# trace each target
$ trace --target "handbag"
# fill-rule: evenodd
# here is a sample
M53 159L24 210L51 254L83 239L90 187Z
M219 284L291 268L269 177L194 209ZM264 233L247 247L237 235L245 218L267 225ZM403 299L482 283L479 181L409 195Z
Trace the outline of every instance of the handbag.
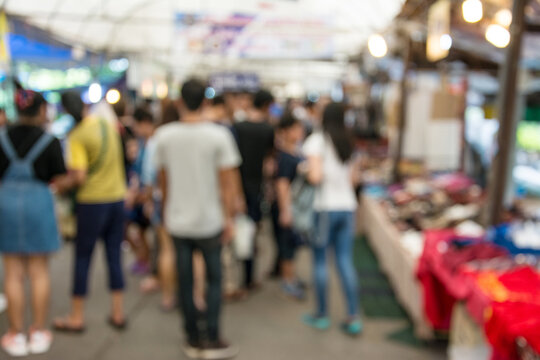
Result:
M251 218L244 214L236 217L235 222L235 235L233 241L233 246L235 254L238 260L243 260L250 259L254 252L254 239L256 231L256 225Z

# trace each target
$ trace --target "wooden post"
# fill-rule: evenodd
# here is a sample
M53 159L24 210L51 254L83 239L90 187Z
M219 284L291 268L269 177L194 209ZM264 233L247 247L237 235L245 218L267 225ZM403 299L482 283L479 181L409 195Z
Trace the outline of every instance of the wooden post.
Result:
M500 79L502 91L499 95L499 114L498 151L491 167L488 188L488 196L484 211L483 221L485 225L490 226L500 223L502 212L504 209L504 201L505 193L508 181L508 173L513 170L511 168L513 162L510 156L512 153L512 137L515 137L516 107L518 70L521 53L523 33L525 26L525 10L528 0L514 0L513 5L513 19L510 29L511 37L511 41L506 52L506 58L501 70L501 75Z
M397 148L395 149L393 161L393 168L392 179L393 183L399 183L402 179L400 168L400 164L402 159L404 138L405 128L406 130L407 106L407 97L408 93L407 76L411 66L412 56L412 42L409 34L405 32L406 39L406 43L404 51L403 64L403 73L400 85L400 106L398 130L398 135Z

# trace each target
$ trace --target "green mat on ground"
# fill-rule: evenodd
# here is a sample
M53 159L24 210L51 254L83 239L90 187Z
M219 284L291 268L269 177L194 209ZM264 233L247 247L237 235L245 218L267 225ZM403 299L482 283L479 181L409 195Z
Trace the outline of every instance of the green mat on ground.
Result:
M376 318L407 319L407 315L398 302L391 286L387 278L381 271L378 262L365 237L360 237L355 241L354 256L354 261L358 273L361 293L360 298L361 306L366 317Z

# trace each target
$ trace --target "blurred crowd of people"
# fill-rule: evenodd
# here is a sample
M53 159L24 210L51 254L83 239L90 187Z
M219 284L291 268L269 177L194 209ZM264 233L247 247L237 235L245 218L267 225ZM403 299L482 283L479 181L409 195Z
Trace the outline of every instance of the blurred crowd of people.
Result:
M111 303L109 325L120 332L129 326L124 310L124 268L122 264L122 250L128 243L134 259L128 270L141 277L140 290L145 293L161 291L161 310L168 312L180 308L186 336L184 350L189 357L208 359L235 357L238 349L226 342L220 330L222 300L241 301L261 286L262 279L257 276L257 261L261 256L258 244L264 219L272 224L277 253L271 276L279 278L283 295L298 302L306 299L307 283L298 278L295 267L295 254L300 246L309 246L313 253L313 280L316 308L302 319L306 325L321 331L331 327L327 303L328 273L327 257L332 249L347 306L341 328L348 335L359 335L363 330L358 308L358 285L352 260L357 176L355 168L352 132L345 124L345 105L322 98L318 102L290 100L281 108L269 91L261 90L255 93L229 93L206 99L206 83L193 79L182 84L180 99L164 99L158 104L146 100L134 107L123 99L113 106L115 117L111 119L98 115L74 91L62 94L62 111L73 118L74 125L63 144L47 132L47 102L41 94L18 87L15 100L19 118L10 126L0 123L0 244L4 267L4 289L8 302L9 331L1 339L2 348L12 357L48 352L53 339L47 325L50 295L49 256L61 247L53 194L72 194L77 225L73 255L71 307L67 314L54 320L53 327L58 332L81 333L85 331L85 302L88 296L88 280L93 252L98 239L105 245ZM27 275L31 286L32 326L24 330L24 280ZM302 196L307 197L307 208L298 207ZM309 231L302 231L297 223L308 224Z

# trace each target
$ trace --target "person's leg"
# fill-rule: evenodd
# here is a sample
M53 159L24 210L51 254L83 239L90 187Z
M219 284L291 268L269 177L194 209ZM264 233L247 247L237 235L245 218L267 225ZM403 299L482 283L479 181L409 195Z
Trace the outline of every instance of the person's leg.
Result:
M321 317L327 317L327 299L328 277L328 273L326 257L327 250L326 247L314 247L313 250L314 267L313 269L314 273L314 277L316 298L316 316Z
M47 255L36 255L28 257L28 270L31 286L31 292L33 316L32 330L40 331L45 329L49 306L50 296L50 280Z
M125 321L123 296L124 282L121 260L121 246L123 239L123 224L122 220L124 207L123 202L118 202L107 205L108 218L103 233L103 239L105 246L109 278L109 287L112 296L111 303L111 319L116 324L121 324Z
M24 316L25 298L24 289L25 267L25 257L14 255L4 255L3 259L5 279L4 289L8 304L8 314L9 328L8 333L15 334L23 332L24 322Z
M339 220L334 229L333 237L333 241L335 252L336 263L341 281L342 287L346 298L347 308L347 314L349 319L354 319L358 314L358 284L357 275L354 267L353 260L354 228L354 214L351 212L339 212Z
M184 326L187 336L187 341L192 345L199 344L201 340L197 324L197 311L193 299L193 286L194 282L193 277L193 241L191 240L173 237L176 253L177 280L178 282L178 298L180 301L181 309L184 319Z
M54 325L57 330L82 329L84 326L84 300L87 294L89 270L94 249L98 238L101 234L104 220L106 216L103 205L78 204L76 208L77 224L77 234L75 244L75 258L73 284L71 307L71 312L66 318L56 319Z
M158 269L162 294L162 306L166 309L173 308L175 300L174 298L175 282L175 260L174 247L172 239L163 226L157 226L157 233L159 244Z
M207 292L207 325L209 341L212 342L216 342L220 340L219 326L219 322L221 306L222 282L221 253L222 246L220 236L208 239L200 240L198 244L202 252L206 266L206 272L208 285Z
M197 309L201 312L206 311L207 303L205 299L206 289L206 268L205 261L203 255L200 251L195 251L193 255L194 290L194 301Z

